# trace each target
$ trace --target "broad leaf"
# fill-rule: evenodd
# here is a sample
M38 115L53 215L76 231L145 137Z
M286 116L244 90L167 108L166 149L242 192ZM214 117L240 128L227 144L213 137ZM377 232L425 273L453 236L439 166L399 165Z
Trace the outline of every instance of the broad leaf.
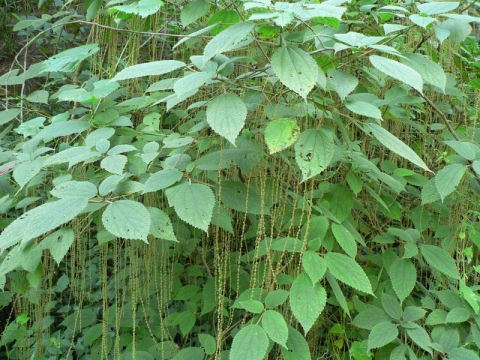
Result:
M79 120L70 120L64 121L56 122L46 127L39 132L35 137L39 139L54 138L80 133L90 128L90 124L88 122Z
M103 214L102 215L102 222L105 227L105 229L114 235L121 238L147 241L147 236L150 230L151 220L150 214L144 205L138 202L130 200L118 200L108 205Z
M327 271L325 275L328 282L332 290L336 300L342 308L346 314L350 317L350 312L348 304L346 299L337 281L329 271Z
M378 70L389 76L390 76L410 86L415 89L422 94L423 88L423 80L421 75L410 67L403 64L394 60L379 56L375 55L371 55L369 58L373 66Z
M308 343L306 342L305 337L301 334L295 329L291 327L289 327L288 339L286 348L281 347L282 356L284 360L311 360L311 356Z
M265 357L269 343L268 337L263 328L259 325L250 324L246 326L235 335L230 352L229 360L243 360L247 359L252 360L261 360Z
M316 284L325 274L327 268L325 260L316 253L312 251L305 251L302 256L302 263L303 267L310 278L312 284Z
M180 14L180 18L184 27L189 25L203 16L207 14L210 8L210 4L204 0L196 0L186 4L182 9Z
M317 80L319 71L318 66L313 58L303 50L297 47L290 46L280 48L272 55L271 62L272 68L279 79L284 85L305 99L310 91L312 90Z
M52 195L59 198L66 198L73 197L91 199L97 195L97 190L96 186L92 183L87 181L68 181L60 184L55 187L51 192Z
M317 175L329 165L333 157L334 153L333 135L330 131L323 129L309 129L301 133L295 145L295 159L302 172L302 182Z
M44 238L39 245L41 249L49 249L50 253L58 265L61 262L67 253L74 240L75 236L73 230L69 227L64 227L51 234Z
M353 320L352 323L353 325L363 329L371 330L378 324L384 322L389 322L392 320L383 309L372 307L361 311Z
M155 14L161 7L165 3L161 0L140 0L124 5L119 5L109 8L107 12L112 13L119 11L128 14L133 14L141 16L143 18L147 17L147 16Z
M442 170L438 171L435 177L435 185L439 195L442 201L455 190L458 185L466 172L467 166L462 164L455 163L445 166Z
M421 4L417 4L417 7L419 11L424 13L428 15L438 15L436 14L446 13L455 9L459 6L459 2L450 2L446 1L448 2L433 2Z
M176 169L165 169L157 172L151 175L147 180L145 184L144 193L153 192L166 188L172 185L181 180L182 176L183 176L182 172Z
M24 187L33 177L39 173L42 167L41 163L36 160L32 160L23 163L17 164L14 168L13 173L13 177L20 187L20 189Z
M265 299L265 303L266 307L271 308L273 308L282 305L287 299L289 295L288 291L282 289L278 289L271 292L267 295Z
M272 340L286 348L286 342L288 338L288 327L286 322L283 316L279 312L272 310L266 310L263 315L262 320L262 326L265 331L271 340Z
M473 161L476 157L476 153L480 151L480 148L475 144L467 142L459 141L455 141L451 140L453 141L444 141L444 143L453 149L459 155L468 160Z
M346 255L332 252L328 252L324 257L327 263L327 267L334 277L340 281L356 289L373 295L373 291L369 280L365 273L358 263L354 260Z
M339 96L343 100L356 88L359 82L357 78L353 75L349 73L339 70L330 70L328 73L330 83Z
M102 168L111 173L119 175L122 175L123 173L124 168L127 162L127 157L124 155L109 155L102 159L100 163L101 168Z
M421 245L420 250L427 263L434 268L444 274L452 278L456 279L460 279L455 260L443 249L437 246L431 245Z
M201 184L190 184L185 182L181 184L170 188L165 191L170 206L173 206L178 216L185 222L206 232L207 232L212 217L215 200L214 194L208 186Z
M55 72L74 72L78 64L83 60L93 55L100 50L97 44L89 44L75 47L71 49L66 50L55 55L46 60L42 64L42 68L40 74L44 73Z
M288 118L281 118L273 121L268 124L265 130L265 141L269 149L270 154L272 154L283 150L294 144L297 140L299 136L300 132L300 128L295 120Z
M210 126L215 132L224 137L234 145L235 145L235 140L243 127L245 123L247 112L247 108L244 102L238 97L232 94L221 94L210 102L207 107L207 121Z
M414 164L424 169L424 170L431 171L420 157L407 145L402 141L393 135L381 126L376 124L371 123L367 125L371 130L374 136L386 147L393 152L402 157L408 160Z
M378 107L366 102L362 101L354 101L348 100L345 102L345 106L351 111L356 114L364 116L381 120L382 118L381 113Z
M391 265L389 269L389 273L392 284L394 290L401 302L410 294L414 287L416 283L417 276L415 267L413 263L408 259L402 258L394 261Z
M269 214L269 210L265 205L260 195L253 187L249 187L243 183L234 181L223 181L220 185L217 193L220 193L220 199L225 206L231 209L257 215L264 214Z
M422 77L424 82L437 87L443 92L445 92L445 89L447 80L446 75L442 67L437 63L420 54L410 54L404 53L403 56L405 56L407 60L402 60L402 62L406 64L418 72Z
M112 80L113 81L117 81L141 77L146 76L155 76L165 74L186 66L186 63L176 60L161 60L159 61L149 62L130 66L125 68L116 74Z
M400 320L402 316L403 312L403 311L397 299L393 296L389 294L385 293L384 292L381 296L381 300L382 306L386 313L392 318L396 320Z
M331 228L334 236L338 243L341 247L350 257L354 259L357 253L357 248L355 240L353 236L343 225L336 223L332 223Z
M313 284L307 274L302 273L297 276L290 289L290 306L295 318L300 322L306 334L310 330L316 320L322 311L326 304L326 290L319 284Z
M151 223L149 233L155 237L171 241L178 242L178 241L174 233L173 227L170 219L167 214L163 211L157 208L151 207L146 207L149 213L151 218Z
M432 352L430 345L431 345L431 340L426 330L422 327L415 323L411 322L410 322L405 325L407 325L406 330L408 335L413 342L421 348L430 353Z
M393 341L397 338L399 332L398 331L397 325L393 324L389 322L381 322L373 327L368 337L368 350L382 347Z

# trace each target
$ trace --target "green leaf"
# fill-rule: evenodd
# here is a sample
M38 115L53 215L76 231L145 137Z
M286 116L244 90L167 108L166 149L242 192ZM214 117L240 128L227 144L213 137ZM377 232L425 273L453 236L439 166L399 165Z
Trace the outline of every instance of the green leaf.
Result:
M44 61L43 61L41 69L40 74L52 72L74 72L78 64L85 59L95 54L100 49L97 44L86 44L88 45L77 46L71 49L66 50L55 55Z
M349 73L339 70L328 70L329 81L332 86L342 100L344 100L357 86L359 82L357 78L353 75Z
M307 53L298 47L290 46L277 49L271 58L271 65L273 70L281 82L287 87L305 99L310 91L312 90L317 80L319 71L318 66L313 58Z
M153 174L147 179L143 193L154 192L159 190L164 189L172 185L181 180L182 176L183 176L182 172L176 169L165 169L157 172Z
M186 182L170 188L165 191L170 206L173 206L178 216L185 222L206 232L207 232L212 217L215 200L214 194L208 186L201 184L190 184Z
M319 284L313 284L307 274L302 273L297 276L292 285L290 291L290 307L295 317L300 322L306 334L310 330L316 320L322 311L326 304L326 290Z
M416 321L421 319L425 317L426 312L427 311L419 307L413 306L406 306L404 310L402 317L403 321Z
M325 274L327 268L325 260L321 257L315 252L311 251L305 251L302 256L302 263L303 267L310 278L312 284L316 284Z
M215 76L215 72L193 72L176 81L174 84L173 88L177 96L182 96L193 90L197 89L209 81Z
M51 192L52 195L59 198L67 198L71 197L91 199L97 195L97 190L96 186L92 183L87 181L66 181L56 186Z
M270 339L284 347L287 347L286 343L288 338L288 327L286 322L284 318L281 314L276 311L272 310L266 310L262 318L262 326L265 331L270 338Z
M428 180L422 188L421 194L422 200L422 205L423 205L434 202L441 199L439 198L441 198L436 186L435 181L435 177Z
M463 21L455 19L450 19L439 24L438 28L445 30L449 32L449 36L448 37L454 44L458 44L462 42L471 34L472 28L469 24Z
M355 240L353 236L343 225L336 223L332 223L331 228L334 236L338 243L341 247L350 257L354 259L357 253L357 248Z
M460 279L456 265L456 263L447 252L443 249L437 246L431 245L421 245L420 250L424 258L430 266L431 266L442 273L452 278L456 279Z
M149 213L151 218L151 223L149 231L149 234L153 235L154 237L176 242L178 241L175 235L171 221L167 214L163 211L157 208L151 207L146 207Z
M151 220L150 214L144 205L138 202L130 200L118 200L108 205L102 215L102 221L107 231L118 237L128 239L139 239L147 242L147 236L150 230Z
M302 172L302 182L317 175L327 167L333 158L334 153L333 134L330 132L322 128L323 129L309 129L301 133L295 145L295 159Z
M244 102L238 97L232 94L221 94L210 102L207 107L207 121L210 126L215 132L224 137L234 145L235 145L235 140L243 127L245 123L247 112L247 108Z
M415 265L408 259L402 258L394 261L390 266L389 273L393 288L400 301L403 302L405 299L411 292L415 286L417 277Z
M250 21L241 22L229 27L217 35L205 45L203 60L204 65L212 58L216 55L225 52L233 50L246 45L252 41L253 39L250 34L256 24Z
M269 214L269 209L264 204L261 196L253 187L249 187L241 182L231 181L223 181L221 184L221 190L217 191L220 195L220 199L225 206L231 209L248 213L257 215L264 214Z
M115 10L125 13L130 14L138 15L144 18L150 15L157 13L164 3L162 0L138 0L140 1L133 2L126 5L118 5L110 8L109 13L115 12Z
M370 333L368 337L368 350L382 347L393 341L397 338L399 332L398 331L397 325L393 324L389 322L381 322L374 326Z
M208 13L210 8L210 4L204 0L197 0L190 2L181 9L180 18L183 26L186 27Z
M442 170L438 171L435 177L435 185L438 192L442 201L450 194L455 191L456 188L465 174L467 167L466 165L456 163L445 166Z
M328 282L329 283L334 295L336 300L340 305L346 314L350 317L350 313L348 304L346 299L337 281L330 272L331 271L327 271L325 275Z
M134 65L125 68L116 74L112 80L113 81L117 81L141 77L146 76L156 76L168 73L183 67L187 65L184 62L176 60L159 60L161 61L156 61Z
M265 304L267 308L273 308L282 305L287 299L289 295L288 291L282 289L278 289L273 291L269 293L268 294L265 299Z
M428 15L435 15L443 13L446 13L455 9L459 6L459 2L431 2L429 3L417 4L417 7L419 11Z
M410 86L418 91L418 92L422 93L423 89L423 81L422 77L419 73L408 66L394 60L379 56L375 55L371 55L369 58L373 66L378 70L389 76L390 76Z
M88 122L79 120L70 120L64 121L56 122L46 127L39 132L35 137L39 139L54 138L80 133L90 128L90 124Z
M442 67L437 63L420 54L415 54L403 53L402 55L407 59L402 59L402 62L418 72L422 77L425 83L438 87L443 93L445 90L447 80L446 75Z
M426 321L425 322L426 325L437 325L444 324L446 323L446 319L447 313L445 310L441 309L434 309L427 317Z
M383 145L396 154L408 160L414 164L422 168L427 171L431 171L420 157L407 145L402 141L393 135L381 126L376 124L371 123L367 125L371 130L373 134Z
M111 173L119 175L122 175L123 173L124 168L127 162L127 157L124 155L109 155L102 159L102 160L100 164L101 168L102 168Z
M282 355L284 360L311 360L311 356L308 343L306 342L305 337L301 334L295 329L291 327L289 327L287 346L286 348L282 347L281 348Z
M453 307L448 313L445 320L446 323L459 323L464 322L468 320L472 314L469 310L463 307Z
M390 322L391 319L384 310L376 307L372 307L361 311L353 320L352 323L353 325L363 329L371 330L378 324L384 322Z
M241 307L249 312L256 314L260 314L264 311L264 307L263 303L257 300L245 300L243 301L239 301L239 303Z
M0 235L0 254L7 248L16 244L21 241L26 242L50 231L70 221L82 211L88 204L88 199L84 198L74 198L71 197L47 203L30 210L14 220L10 225L6 227Z
M444 141L444 143L453 149L459 155L468 160L473 161L476 157L476 153L480 151L480 148L475 144L469 142L459 141L455 141L451 140L453 141Z
M216 351L217 347L215 338L212 335L208 334L198 334L199 339L200 343L203 347L207 355L213 355Z
M235 149L226 149L218 151L211 152L199 158L195 162L196 166L195 167L196 169L205 170L220 170L224 169L229 168L238 160L245 159L249 155L253 153L253 149L243 149L237 148Z
M63 259L74 241L75 235L73 231L70 227L63 227L43 239L40 244L40 248L45 249L49 249L51 254L58 265Z
M300 128L296 122L296 121L289 118L281 118L273 121L268 124L265 130L265 141L269 149L270 154L272 154L283 150L294 144L297 140L300 132Z
M324 257L327 263L327 267L335 278L344 283L356 289L373 295L371 284L363 270L357 262L346 255L332 252L328 252Z
M177 353L175 355L171 360L204 360L205 356L205 355L204 351L200 348L194 347L187 347L182 349ZM127 360L133 360L137 358L133 357L131 357L133 358Z
M124 176L116 175L111 175L109 176L103 180L99 186L98 191L101 196L105 196L110 193L115 191L118 185L124 178Z
M382 118L381 113L378 107L369 103L362 101L354 101L348 100L345 102L345 106L351 111L356 114L364 116L381 120Z
M471 350L463 348L456 348L449 351L448 352L448 357L449 359L462 360L479 360L480 358L476 353Z
M36 175L41 171L42 165L39 161L35 160L25 162L21 163L15 166L13 172L13 177L20 187L20 190Z
M383 293L381 297L382 306L386 313L392 318L396 320L400 320L402 316L403 312L399 302L393 296L386 293Z
M259 325L250 324L246 326L235 335L230 352L229 360L243 360L247 359L252 360L261 360L265 357L269 343L268 337L263 328Z
M429 336L425 329L418 325L418 324L411 322L407 323L408 327L406 329L408 335L413 342L421 348L430 353L432 352L430 345L431 345L431 341Z
M303 243L301 240L294 238L281 238L276 240L271 244L270 249L278 251L295 252L301 252L303 248Z

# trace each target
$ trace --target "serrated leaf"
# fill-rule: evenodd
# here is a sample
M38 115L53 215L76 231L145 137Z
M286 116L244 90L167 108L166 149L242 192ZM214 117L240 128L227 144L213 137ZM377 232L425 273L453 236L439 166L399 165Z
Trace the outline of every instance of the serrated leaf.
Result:
M462 360L480 360L480 357L474 351L464 348L455 348L449 351L448 352L448 357L449 359Z
M49 249L52 256L57 264L61 262L65 256L73 242L75 237L73 230L69 227L65 227L58 230L44 238L39 245L41 249Z
M159 9L163 6L164 2L161 0L138 0L140 1L133 2L126 5L118 5L110 8L109 11L110 13L112 11L110 9L123 12L129 14L133 14L138 15L144 18L150 15L152 15L159 11Z
M403 312L403 313L402 317L403 321L416 321L421 319L425 317L426 312L427 311L419 307L413 306L406 306Z
M82 198L91 199L97 195L97 190L96 186L92 183L87 181L66 181L56 186L51 192L52 195L59 198L79 197Z
M220 170L225 169L230 167L234 164L236 160L245 159L246 157L254 152L252 149L243 149L238 148L234 149L228 149L217 151L211 152L199 158L195 161L196 169L207 170Z
M439 195L442 201L455 190L458 185L466 172L467 166L462 164L455 163L445 166L442 170L438 171L435 177L435 185Z
M281 314L276 311L272 310L266 310L263 315L262 320L262 326L265 331L270 338L270 339L284 347L286 347L286 343L288 338L288 327L286 322L284 318Z
M264 330L260 325L251 324L246 326L235 335L230 352L229 360L243 360L247 359L252 360L261 360L265 357L269 343L268 337Z
M438 28L448 32L449 33L448 37L454 44L458 44L462 42L469 36L472 31L472 28L467 22L455 19L450 19L439 24Z
M292 285L290 291L290 307L296 319L302 326L306 334L310 330L316 320L322 311L326 304L326 291L319 283L315 284L312 283L309 277L306 273L302 273L297 276Z
M434 268L442 273L455 279L460 279L456 265L456 263L452 257L443 249L437 246L431 245L421 245L420 250L427 263Z
M203 347L207 355L213 355L217 349L216 342L215 338L212 335L208 334L201 334L203 333L199 334L198 335L200 343Z
M399 302L393 296L386 293L383 293L381 297L382 306L386 313L392 318L396 320L400 320L402 316L403 312Z
M282 289L278 289L273 291L269 293L268 294L265 299L265 304L267 308L273 308L282 305L287 299L289 295L288 291Z
M421 76L418 72L407 66L399 62L383 57L375 55L371 55L369 58L373 66L378 70L389 76L390 76L410 86L415 89L422 94L423 88L423 80Z
M350 317L350 312L348 304L346 299L338 283L338 282L328 270L325 275L328 282L332 290L335 297L339 304L347 315Z
M407 333L411 340L417 345L421 348L430 353L432 352L430 345L431 345L431 340L426 330L417 324L412 322L409 322L411 323L406 323L410 325L410 326L406 328Z
M434 202L441 199L440 195L437 189L435 182L435 177L428 180L422 188L421 194L422 200L422 205L423 205Z
M184 27L186 27L203 16L207 14L210 8L210 4L204 0L196 0L186 4L182 9L180 14L180 18L182 23Z
M444 141L444 143L453 149L459 155L468 160L473 161L476 157L476 153L480 151L480 148L475 144L467 142L461 141Z
M250 34L256 24L250 21L245 22L241 22L229 27L209 41L204 50L203 63L204 65L213 57L218 54L236 49L241 46L248 45L253 39Z
M31 179L41 171L42 165L39 161L33 160L17 164L14 168L13 173L13 177L20 187L20 189L24 187Z
M284 360L311 360L311 356L309 346L305 339L306 338L295 329L291 327L289 327L288 339L286 348L282 347L281 348L282 355Z
M445 321L447 323L459 323L464 322L468 320L472 314L469 310L463 307L453 307L447 314Z
M381 322L374 326L370 333L368 337L368 350L382 347L393 341L397 338L399 332L398 331L397 325L393 324L389 322Z
M109 155L102 159L100 163L101 168L102 168L111 173L119 175L122 175L123 173L124 168L127 162L127 157L124 155Z
M396 294L402 303L408 295L409 295L415 286L417 277L415 265L408 259L402 258L394 261L390 266L389 273L393 288Z
M257 300L245 300L243 301L239 301L240 307L248 311L255 314L259 314L263 312L264 311L264 307L263 303Z
M378 107L369 103L362 101L354 101L348 100L345 102L345 106L351 111L356 114L364 116L381 120L382 118L381 113Z
M455 9L459 6L459 2L451 2L445 1L447 2L433 2L420 4L416 4L419 11L424 13L428 15L435 15L443 13L446 13Z
M278 251L295 252L301 252L303 248L303 242L300 240L296 238L281 238L276 240L271 244L270 249Z
M273 121L268 124L265 130L265 141L269 149L270 155L283 150L294 144L297 140L299 136L300 132L300 128L296 122L296 121L289 118L281 118Z
M185 63L177 60L162 60L158 61L150 62L130 66L125 68L116 74L112 80L113 81L117 81L141 77L146 76L156 76L168 73L183 67L187 65Z
M406 64L418 72L422 77L425 83L438 87L443 93L445 90L447 80L446 75L442 67L437 63L429 59L422 55L418 54L407 53L401 54L407 59L402 59L402 62Z
M335 91L339 96L343 100L356 88L359 82L357 78L353 75L349 73L339 70L333 70L328 71L329 81Z
M75 134L80 133L90 128L90 124L88 122L79 120L70 120L64 121L54 123L46 127L39 132L34 138L42 139L49 138L53 138Z
M333 158L334 153L333 134L326 130L322 129L309 129L301 133L295 145L295 159L302 173L302 182L317 175L327 167Z
M117 175L110 175L102 181L99 187L98 191L101 196L105 196L111 192L115 191L118 185L124 178L123 176Z
M243 127L245 123L247 112L247 108L244 102L238 97L232 94L221 94L211 101L207 106L206 114L208 123L215 132L224 137L234 145L235 145L235 140Z
M176 81L174 84L173 88L177 96L182 96L193 90L197 89L209 81L214 77L215 73L213 72L193 72Z
M212 217L215 200L214 194L208 186L201 184L190 184L185 182L181 184L170 188L165 191L170 206L173 206L178 216L185 222L206 232L207 232Z
M0 254L7 248L16 244L21 241L25 242L44 234L70 221L82 211L88 204L88 200L85 198L66 198L44 204L33 209L25 213L13 221L10 225L6 227L0 235Z
M151 219L151 223L149 233L155 237L171 241L178 242L178 241L175 235L171 221L167 214L163 211L157 208L151 207L147 207L147 209L150 214Z
M371 330L378 324L382 322L390 322L391 319L384 310L379 308L375 307L373 308L368 308L362 311L353 319L352 323L353 325L363 329Z
M371 130L373 134L383 145L396 154L408 160L414 164L422 168L427 171L431 171L420 157L407 145L402 141L393 135L381 126L376 124L371 123L367 125Z
M354 259L357 253L357 248L356 244L355 239L351 233L342 225L337 223L332 223L331 228L334 236L338 243L345 252L349 256Z
M273 70L281 82L287 87L305 99L310 91L312 90L318 78L319 74L318 66L313 58L308 53L297 47L289 46L287 47L282 47L275 51L271 58L271 65Z
M302 263L303 267L310 278L312 284L316 284L325 274L327 268L325 260L316 253L312 251L305 251L302 256Z
M249 187L243 183L235 181L223 181L221 184L221 191L216 191L220 193L220 199L225 206L231 209L248 213L257 215L264 214L269 214L269 210L265 205L259 193L253 187Z
M340 281L356 289L373 295L373 292L370 281L363 270L357 262L348 256L340 253L328 252L324 257L327 263L327 267L335 278Z
M41 69L40 74L51 72L74 72L78 64L83 60L95 54L100 49L97 44L89 44L85 45L79 46L66 50L55 55L44 61L43 61Z
M143 193L154 192L159 190L164 189L172 185L181 180L183 173L176 169L165 169L157 172L153 174L147 179Z
M138 202L130 200L118 200L108 205L102 215L102 222L106 230L117 237L136 240L139 239L147 242L147 236L149 232L151 223L150 214L144 205Z

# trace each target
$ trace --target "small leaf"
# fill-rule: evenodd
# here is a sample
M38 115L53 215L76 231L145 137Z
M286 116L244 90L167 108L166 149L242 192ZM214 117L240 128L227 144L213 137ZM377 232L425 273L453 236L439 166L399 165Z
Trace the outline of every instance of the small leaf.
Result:
M373 134L383 145L396 154L408 160L414 164L422 168L427 171L431 171L423 161L409 146L386 130L382 126L375 124L371 123L367 125L371 130Z
M59 198L63 198L76 197L90 199L97 195L97 190L96 186L92 183L87 181L66 181L56 186L51 192L52 195Z
M375 55L371 55L369 58L373 66L378 70L389 76L390 76L410 86L415 89L422 94L423 88L423 80L421 76L418 72L407 66L399 62L383 57Z
M350 257L354 259L357 253L357 248L355 240L353 236L343 225L336 223L332 223L331 228L334 236L338 243L341 247Z
M437 87L443 92L445 92L445 89L447 80L446 75L442 67L437 63L429 59L422 55L418 54L407 53L402 54L408 60L402 60L402 62L408 65L419 73L423 77L424 82Z
M259 325L250 324L246 326L235 335L230 352L230 360L261 360L265 357L269 343L268 337L263 328Z
M51 254L58 265L61 262L67 253L75 238L73 230L69 227L64 227L47 236L41 241L40 246L41 249L49 249Z
M311 360L311 356L309 346L305 339L306 338L295 329L289 326L288 339L286 348L282 347L281 348L282 355L284 360Z
M467 142L461 141L444 141L444 143L453 149L459 155L468 160L473 161L476 157L476 153L480 151L480 148L475 144Z
M467 309L462 307L453 307L448 313L445 320L446 323L459 323L467 321L470 317L471 316L471 312Z
M117 81L141 77L146 76L155 76L165 74L171 72L187 65L183 62L175 60L161 60L159 61L149 62L130 66L125 68L116 74L112 80L113 81Z
M456 163L445 166L442 170L438 171L435 177L435 185L438 192L442 201L450 194L455 191L456 188L465 174L467 167L466 165Z
M288 338L288 327L286 322L284 318L281 314L276 311L272 310L266 310L262 318L262 326L265 331L270 338L270 339L286 348L286 342Z
M396 325L389 322L381 322L374 326L370 333L368 337L368 350L382 347L393 341L397 338L398 334L398 329Z
M302 273L297 276L292 285L290 291L290 307L295 317L300 323L306 333L310 330L316 320L322 311L326 304L326 290L319 284L313 284L307 274Z
M23 163L17 164L14 168L13 173L13 177L20 187L21 190L33 177L39 173L42 168L42 164L37 160L28 161Z
M389 273L392 284L394 290L401 302L403 302L407 296L411 293L416 283L417 276L416 271L414 264L408 259L402 258L394 261L390 266Z
M295 159L302 172L302 182L317 175L327 167L333 158L334 153L333 134L326 130L322 129L309 129L301 133L295 145Z
M373 308L368 308L362 311L353 319L352 323L353 325L363 329L371 330L378 324L384 322L390 322L391 319L384 310L375 307Z
M139 239L147 242L147 236L149 232L151 221L150 214L143 204L130 200L118 200L108 205L102 216L102 221L107 231L116 236L127 239Z
M121 175L123 174L123 171L125 166L127 162L127 157L124 155L110 155L108 156L107 156L101 161L100 166L107 171L114 174Z
M396 320L400 320L402 316L403 312L401 307L398 301L393 296L386 293L383 293L381 297L382 306L386 313L392 318Z
M378 107L369 103L362 101L354 101L348 100L345 102L345 106L351 111L356 114L364 116L381 120L382 118L381 113Z
M207 107L207 121L210 126L215 132L224 137L234 145L235 145L235 140L243 127L245 123L247 112L247 108L244 102L238 97L232 94L221 94L210 102Z
M210 4L204 0L196 0L186 4L182 9L180 14L180 18L182 23L184 27L186 27L203 16L207 14L210 8Z
M330 83L341 99L344 100L357 86L359 82L357 78L353 75L349 73L339 70L330 70L328 73Z
M231 209L248 213L257 215L264 214L269 214L269 209L265 206L261 196L253 187L249 187L243 183L235 181L223 181L221 184L221 191L219 190L221 202L227 207Z
M465 40L469 36L472 31L472 27L467 23L463 21L455 19L450 19L443 22L437 27L440 29L449 32L448 38L455 44L459 44Z
M198 335L200 343L203 347L204 348L207 355L214 355L217 348L215 339L212 335L208 334L201 334L203 333L199 334Z
M215 198L212 191L208 186L201 184L190 184L186 182L170 188L165 191L170 206L173 206L178 216L185 222L206 232L207 232L212 216L215 202Z
M269 149L270 155L283 150L294 144L297 140L299 136L300 132L300 128L296 122L296 121L289 118L281 118L273 121L268 124L265 130L265 141Z
M315 284L324 276L327 268L325 260L316 253L312 251L305 251L302 256L302 263L306 273L307 273L310 278L312 283Z
M455 279L460 279L456 265L456 263L447 252L443 249L437 246L431 245L421 245L420 249L423 256L429 265L442 273Z
M171 221L167 214L163 211L157 208L151 207L147 207L148 212L150 213L151 221L149 232L151 234L155 237L171 241L178 242L178 241L175 235Z
M142 193L154 192L159 190L164 189L172 185L181 180L182 176L183 176L182 172L176 169L165 169L157 172L151 175L147 180L145 184L144 192Z
M97 44L89 44L75 47L71 49L66 50L55 55L46 60L42 64L42 68L40 74L51 72L74 72L78 64L83 60L91 56L100 50Z
M431 341L429 336L425 329L417 324L412 322L407 323L407 325L409 325L406 329L408 335L414 343L420 347L421 348L430 353L432 352L430 345L431 345Z
M358 263L354 260L346 255L332 252L328 252L324 257L327 263L327 267L335 278L344 283L356 289L373 295L373 291L369 280L365 273Z
M281 82L287 87L305 99L310 91L312 90L319 76L318 66L313 58L307 53L298 47L291 46L280 48L271 56L271 65L273 70Z
M282 305L287 299L289 295L288 291L282 289L278 289L273 291L269 293L268 294L265 299L265 304L267 308L273 308Z

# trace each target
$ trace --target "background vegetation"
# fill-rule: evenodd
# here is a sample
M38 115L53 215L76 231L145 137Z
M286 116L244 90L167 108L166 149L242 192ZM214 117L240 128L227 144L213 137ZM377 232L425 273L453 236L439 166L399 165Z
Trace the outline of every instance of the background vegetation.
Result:
M0 100L0 287L1 327L0 354L1 359L229 359L233 360L382 359L479 359L480 339L479 255L480 243L480 135L477 131L480 101L478 5L475 1L437 2L328 0L295 2L179 0L25 2L5 0L0 13L0 85L4 94Z

